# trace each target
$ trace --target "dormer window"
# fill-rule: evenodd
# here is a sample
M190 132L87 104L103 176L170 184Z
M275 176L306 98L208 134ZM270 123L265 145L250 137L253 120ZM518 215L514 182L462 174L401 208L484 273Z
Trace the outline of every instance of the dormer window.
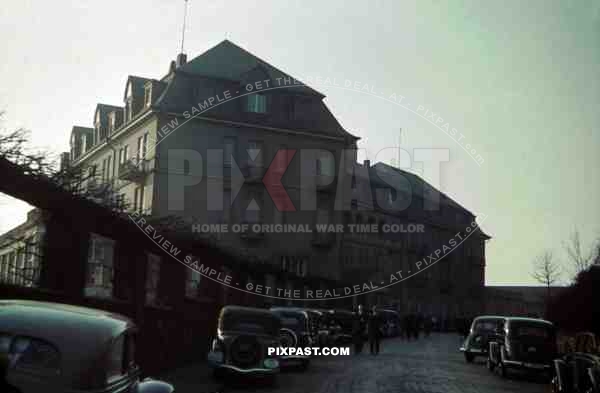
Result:
M116 114L115 112L111 112L109 115L109 134L113 132L114 132L116 124Z
M246 111L253 113L267 113L267 97L262 94L254 94L247 96L247 102Z
M132 83L130 82L127 87L126 93L125 104L125 115L126 121L130 121L132 119L133 115L133 100L132 87Z
M94 125L94 137L95 139L94 143L98 143L100 139L101 120L100 119L100 112L99 109L96 113Z
M149 108L151 104L152 94L152 90L151 85L147 85L145 89L144 105L147 109L148 106Z

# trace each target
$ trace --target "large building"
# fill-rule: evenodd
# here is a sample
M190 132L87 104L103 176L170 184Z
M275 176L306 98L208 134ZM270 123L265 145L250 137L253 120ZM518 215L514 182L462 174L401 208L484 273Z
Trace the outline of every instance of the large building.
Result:
M171 63L165 76L157 79L129 76L125 82L122 106L98 104L93 116L93 127L73 126L67 160L71 169L89 175L84 188L110 198L128 210L152 218L179 217L187 223L187 228L233 254L252 261L258 267L248 272L247 281L290 290L327 289L388 281L390 274L403 270L407 279L359 298L347 298L347 305L358 302L383 304L403 311L429 313L443 319L476 314L482 309L485 261L485 241L490 238L476 226L473 214L415 174L380 163L357 163L357 138L342 127L323 102L325 96L228 41L223 42L188 62L184 53ZM115 295L108 272L112 270L116 242L105 234L91 238L85 292L90 297L110 298ZM342 231L271 231L266 223L296 229L328 224L342 225ZM200 276L186 268L186 285L193 294L200 284ZM202 225L227 225L228 231L202 231ZM152 264L157 269L169 259L162 255L153 255ZM232 231L234 224L249 224L247 231ZM396 231L384 230L393 226L404 229Z

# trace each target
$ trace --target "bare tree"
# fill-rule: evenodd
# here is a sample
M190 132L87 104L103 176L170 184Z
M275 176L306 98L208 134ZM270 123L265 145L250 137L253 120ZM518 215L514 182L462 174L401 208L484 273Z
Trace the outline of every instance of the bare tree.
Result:
M540 283L546 286L547 290L547 301L549 301L551 287L559 282L561 275L561 269L552 252L550 251L545 251L533 260L533 266L532 277Z
M585 251L580 238L579 230L575 229L572 233L568 241L564 243L564 247L571 265L570 270L572 277L576 277L579 273L588 269L594 262L594 250Z

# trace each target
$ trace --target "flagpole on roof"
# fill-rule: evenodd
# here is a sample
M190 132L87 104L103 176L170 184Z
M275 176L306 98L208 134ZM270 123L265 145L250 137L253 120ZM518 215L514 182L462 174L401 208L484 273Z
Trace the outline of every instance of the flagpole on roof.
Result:
M180 53L184 53L184 45L186 26L187 18L188 4L188 0L184 0L184 14L183 23L182 34L181 45L181 49Z

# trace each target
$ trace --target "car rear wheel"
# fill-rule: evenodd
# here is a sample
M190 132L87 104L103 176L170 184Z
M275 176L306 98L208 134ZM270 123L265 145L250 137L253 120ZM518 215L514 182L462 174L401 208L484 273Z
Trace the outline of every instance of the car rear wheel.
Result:
M464 352L464 356L467 363L472 363L474 359L474 355L468 352Z

